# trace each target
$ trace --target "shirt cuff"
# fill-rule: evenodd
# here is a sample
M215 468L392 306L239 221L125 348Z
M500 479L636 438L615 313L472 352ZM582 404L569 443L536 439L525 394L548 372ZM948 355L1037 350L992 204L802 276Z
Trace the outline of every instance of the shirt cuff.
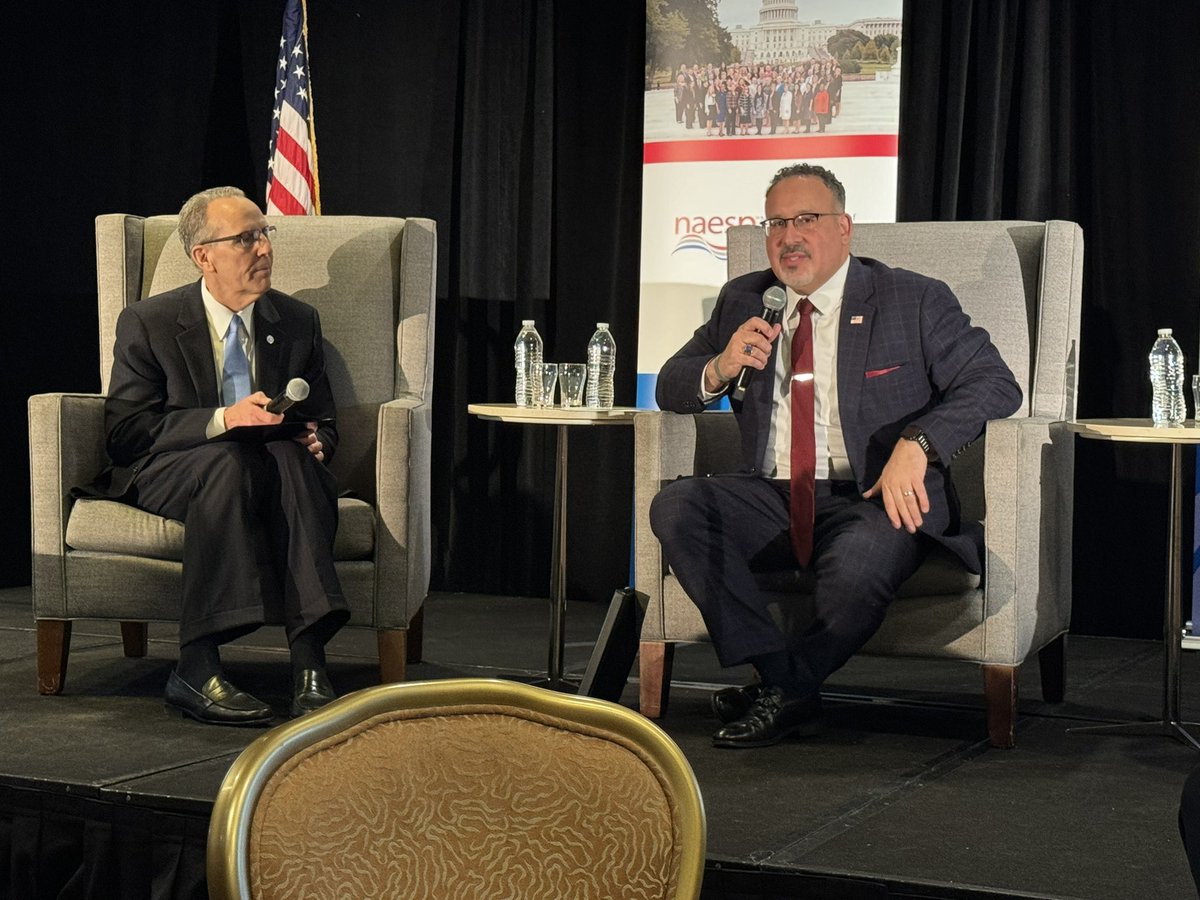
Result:
M224 414L226 407L220 407L216 409L205 430L206 438L212 439L223 434L228 430L225 425Z
M705 376L709 363L713 361L710 359L705 365L701 372L699 385L698 398L701 402L706 404L724 395L728 382L724 383L718 391L714 393L708 392L705 387Z

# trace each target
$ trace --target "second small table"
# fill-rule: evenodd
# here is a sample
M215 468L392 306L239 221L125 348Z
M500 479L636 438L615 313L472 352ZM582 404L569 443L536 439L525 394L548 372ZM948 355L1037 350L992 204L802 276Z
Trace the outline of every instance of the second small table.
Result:
M1184 722L1181 717L1180 668L1182 645L1181 569L1182 565L1182 446L1200 444L1200 429L1194 421L1178 426L1154 426L1151 419L1115 418L1080 420L1070 423L1070 429L1084 438L1122 442L1171 444L1171 463L1167 568L1167 587L1164 597L1164 632L1163 709L1161 719L1154 721L1071 728L1076 732L1119 732L1135 734L1160 734L1173 737L1200 750L1200 742L1187 728L1195 723Z
M632 425L633 415L641 410L630 407L615 407L607 409L543 407L519 407L512 403L497 404L469 404L468 412L481 418L510 423L557 426L557 452L554 488L554 521L551 563L550 595L551 621L547 680L550 688L560 690L565 687L564 672L567 521L568 429L572 427L595 426Z

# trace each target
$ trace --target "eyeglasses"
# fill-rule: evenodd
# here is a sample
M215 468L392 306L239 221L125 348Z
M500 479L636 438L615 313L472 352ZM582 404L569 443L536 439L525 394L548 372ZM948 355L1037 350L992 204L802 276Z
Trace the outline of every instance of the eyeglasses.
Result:
M240 249L248 251L256 247L260 240L264 239L270 242L272 234L277 230L276 226L267 225L260 228L246 231L239 234L211 239L197 242L197 245L211 244L221 242L235 242Z
M815 227L822 216L839 216L844 214L840 212L831 212L821 213L805 212L790 218L775 217L765 219L759 223L766 234L771 235L785 232L790 222L799 231L809 230Z

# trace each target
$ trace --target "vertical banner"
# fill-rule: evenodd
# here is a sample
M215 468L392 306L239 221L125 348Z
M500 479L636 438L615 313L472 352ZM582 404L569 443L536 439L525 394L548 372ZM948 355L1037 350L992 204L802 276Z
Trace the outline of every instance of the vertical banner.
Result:
M902 12L902 0L647 0L647 29L642 231L637 404L652 409L658 369L709 316L726 275L725 229L735 224L757 224L763 216L765 187L778 168L797 162L821 164L834 172L847 190L847 211L858 222L895 222Z

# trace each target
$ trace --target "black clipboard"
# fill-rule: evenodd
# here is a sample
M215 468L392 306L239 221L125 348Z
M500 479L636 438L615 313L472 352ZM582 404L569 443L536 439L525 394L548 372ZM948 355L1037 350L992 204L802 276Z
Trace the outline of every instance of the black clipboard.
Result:
M223 433L211 439L213 441L232 441L250 443L263 443L279 440L289 440L309 432L307 421L287 421L274 425L262 425L240 426L228 429Z

